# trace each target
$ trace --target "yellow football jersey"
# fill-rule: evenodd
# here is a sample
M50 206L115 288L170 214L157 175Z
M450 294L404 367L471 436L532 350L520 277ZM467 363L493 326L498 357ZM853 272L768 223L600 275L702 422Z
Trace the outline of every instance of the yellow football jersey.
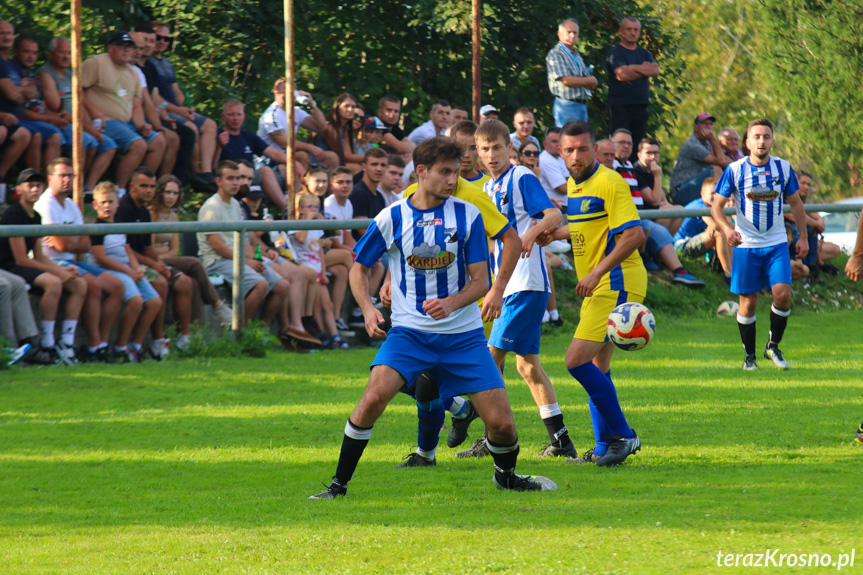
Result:
M472 182L459 177L452 195L455 197L470 203L477 207L481 214L487 235L491 238L496 238L510 225L506 217L502 215L490 198L482 189L482 181ZM403 198L410 196L417 190L417 184L411 184L403 194Z
M617 235L629 227L640 226L641 222L628 185L618 173L598 163L596 168L586 181L577 183L570 177L568 181L568 221L576 270L579 278L583 278L598 265L600 261L614 249ZM596 289L623 291L641 295L646 295L647 275L639 251L635 250L627 258L602 278Z

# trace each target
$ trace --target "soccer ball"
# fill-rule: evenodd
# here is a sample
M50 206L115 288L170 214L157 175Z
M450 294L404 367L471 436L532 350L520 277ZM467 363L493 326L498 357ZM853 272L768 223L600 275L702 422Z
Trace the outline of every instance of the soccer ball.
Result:
M723 301L718 307L716 311L716 316L721 317L735 316L738 312L739 308L739 303L732 301Z
M607 336L620 349L629 351L643 349L652 339L655 332L655 318L651 311L642 304L630 302L617 306L610 314L607 323Z

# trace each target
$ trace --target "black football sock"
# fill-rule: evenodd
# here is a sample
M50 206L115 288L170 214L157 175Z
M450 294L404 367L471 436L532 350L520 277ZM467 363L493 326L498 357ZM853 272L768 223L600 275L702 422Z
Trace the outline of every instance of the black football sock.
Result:
M341 485L347 486L348 482L353 476L359 461L367 444L371 436L373 428L362 428L352 423L349 418L345 428L345 432L337 466L335 477Z
M771 305L770 322L770 330L769 334L768 347L773 346L778 346L782 339L791 310L781 310Z
M546 427L550 442L557 447L563 447L569 445L571 442L568 435L568 431L564 423L563 416L558 403L548 405L540 406L539 410L543 422Z
M519 451L519 446L518 441L511 445L503 445L497 444L486 438L487 445L494 461L495 473L495 477L501 485L508 485L514 474Z
M756 316L748 317L741 316L738 312L737 317L738 326L746 355L755 355L756 339Z

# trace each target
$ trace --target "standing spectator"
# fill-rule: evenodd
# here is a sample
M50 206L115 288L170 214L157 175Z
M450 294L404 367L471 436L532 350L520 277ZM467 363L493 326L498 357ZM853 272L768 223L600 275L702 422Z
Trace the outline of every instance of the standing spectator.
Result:
M136 259L135 254L129 245L125 234L91 235L92 253L98 265L123 282L125 289L125 307L121 316L113 349L114 355L129 363L139 363L142 359L143 342L147 332L162 310L162 300L145 276L144 270ZM114 222L114 216L118 208L117 186L110 182L100 182L93 191L93 205L97 213L97 224Z
M560 156L559 140L561 127L548 127L543 144L544 149L539 157L540 181L548 196L556 207L565 210L567 201L567 182L570 176L564 160Z
M730 161L735 161L744 157L743 153L739 148L739 135L737 131L730 127L725 127L719 132L718 139L723 151Z
M138 262L153 271L147 277L161 298L161 307L152 324L152 340L150 352L154 359L161 360L166 358L169 352L169 339L164 336L164 327L169 288L174 293L174 313L178 322L183 343L188 342L190 331L192 295L193 285L190 277L162 262L153 248L151 234L126 234L126 239ZM152 221L148 207L151 203L156 186L156 176L149 168L143 167L134 172L130 181L129 193L120 200L113 219L119 223L148 223Z
M532 134L535 124L534 114L527 107L523 107L518 109L515 113L513 121L514 132L509 135L513 147L516 151L520 149L523 143L529 141L535 144L538 150L542 148L539 142Z
M232 308L221 299L198 258L189 256L179 256L180 242L179 233L152 233L152 246L156 255L164 264L180 271L190 278L194 286L191 318L196 321L201 319L200 307L202 302L213 307L213 312L216 319L223 326L230 327L232 319ZM172 175L166 175L159 178L149 209L153 222L179 222L177 211L182 205L182 186L179 179ZM188 335L183 334L178 338L177 345L178 349L183 349L188 339Z
M63 138L60 130L66 126L65 121L55 117L46 115L43 94L38 77L33 69L39 57L38 43L31 38L19 34L15 39L13 47L14 58L6 62L10 70L20 83L35 90L36 95L28 99L21 108L20 124L34 135L41 134L41 148L31 146L33 168L42 169L54 159L60 156Z
M350 198L353 189L352 172L344 166L339 166L333 170L330 182L331 194L324 201L324 215L325 219L350 220L354 218L353 207ZM341 243L347 247L353 247L356 242L350 230L341 230L340 235Z
M360 171L362 159L357 157L352 151L357 138L357 132L354 128L354 118L358 115L356 98L348 93L342 93L337 97L331 110L326 117L326 124L315 140L319 147L335 152L339 160L339 165L348 166L354 174Z
M261 164L255 169L253 183L261 187L269 200L280 212L287 211L287 201L285 193L285 175L284 168L287 158L282 150L265 142L256 134L242 128L245 120L244 103L232 98L223 102L222 120L225 128L219 132L216 151L217 162L246 160L253 162L256 156L264 156L279 164L274 168Z
M411 152L416 145L408 139L406 134L399 125L400 109L401 105L399 100L393 96L385 95L379 101L379 106L377 115L387 127L389 131L384 133L384 143L391 145L395 148L398 153L402 154Z
M73 365L77 363L74 351L75 332L87 290L87 284L76 268L57 265L42 252L41 237L22 237L0 238L0 268L19 276L32 286L42 291L41 314L42 321L41 348L44 353L67 365ZM0 219L0 225L41 225L41 217L33 207L45 188L46 178L34 169L26 169L19 174L17 190L20 196L19 202L9 207ZM69 294L64 307L65 318L62 324L61 342L55 342L55 325L62 292Z
M76 257L88 254L91 249L90 237L83 236L51 236L42 238L42 251L56 264L68 267L75 267L87 283L87 294L84 306L84 322L88 338L88 348L81 353L81 359L103 363L111 361L108 346L112 328L119 314L124 295L124 284L113 275L105 273L97 266L75 261ZM74 174L70 158L61 157L49 164L47 174L48 187L35 204L35 209L40 215L43 224L84 224L83 217L76 203L70 199Z
M72 153L73 127L71 122L72 114L72 94L71 45L68 39L63 37L55 37L48 46L48 60L37 72L43 89L46 112L56 114L60 122L67 122L63 129L64 145L62 151L65 157L71 157ZM96 127L86 107L82 107L83 127L83 143L86 151L85 170L85 190L92 190L106 171L115 157L117 145L114 140L104 134L104 126Z
M559 128L570 121L588 121L587 103L591 96L590 90L597 88L598 82L593 75L592 68L586 67L576 47L579 40L579 24L571 18L560 23L558 27L558 44L548 52L546 59L549 90L555 98L553 106L555 125Z
M163 102L171 118L198 132L197 141L195 169L200 175L209 175L212 171L211 162L216 150L217 126L213 120L196 112L194 106L190 105L179 86L173 65L164 55L171 45L172 39L170 29L166 23L157 21L152 23L152 29L155 34L155 44L147 63L152 66L151 76L155 81L152 87L159 91L153 95L156 106L161 106Z
M694 258L709 254L715 254L725 275L726 281L730 282L732 265L732 250L713 218L709 216L701 217L686 217L674 236L675 250L680 254L690 258ZM686 209L703 209L712 207L716 178L710 177L703 181L700 197L685 205Z
M105 133L116 142L119 150L124 155L117 168L116 179L122 197L133 171L143 164L155 172L161 163L165 148L165 140L160 133L153 130L153 126L145 121L142 99L142 88L138 73L129 65L135 44L127 32L116 32L110 36L106 53L88 58L82 65L82 86L84 90L84 103L92 118L102 120Z
M427 139L437 136L444 135L446 130L451 124L451 106L449 102L441 99L436 101L432 106L430 114L430 120L416 128L409 134L408 139L416 145Z
M791 310L791 264L782 209L784 202L788 202L799 230L805 230L805 211L797 191L799 186L793 169L787 161L769 155L774 142L772 123L764 118L749 122L746 134L746 148L750 153L748 157L734 162L727 167L716 187L716 194L711 205L711 213L733 251L731 291L740 296L740 307L737 315L738 325L745 352L743 370L756 370L756 305L759 292L766 286L770 288L773 298L770 315L770 329L764 356L781 369L789 369L789 364L779 349ZM732 194L736 211L735 228L731 227L723 215L723 209ZM807 239L801 236L796 245L796 256L802 260L807 255L809 248Z
M275 83L273 88L274 100L268 107L261 116L258 123L258 136L268 144L286 152L289 136L289 130L286 106L285 78L280 78ZM296 173L300 176L312 165L312 157L318 163L331 168L337 166L339 162L338 157L334 152L323 149L310 143L297 140L294 147L295 151L295 159L302 169ZM299 126L313 132L320 132L326 123L326 119L310 93L302 91L296 91L297 95L306 99L309 114L298 106L294 106L294 119L293 136L297 134Z
M652 54L647 50L637 45L641 31L641 25L638 19L627 15L620 22L619 34L621 39L619 43L610 50L607 59L607 67L609 82L608 104L610 120L609 133L621 128L629 129L635 141L639 141L646 136L648 116L648 107L650 99L650 77L658 76L660 72Z
M654 138L643 138L637 148L637 160L633 165L633 170L644 201L644 209L679 209L683 206L669 204L667 200L662 185L662 170L659 163L660 153L660 142ZM653 220L664 226L673 234L677 231L684 218L675 218L673 219L661 219Z
M496 107L487 104L480 108L481 121L484 122L490 120L495 120L499 119L499 111Z
M696 116L692 135L681 147L670 178L670 196L675 203L684 205L695 199L699 195L702 182L708 177L714 176L721 172L731 161L725 154L722 147L713 132L715 117L708 113L701 113Z

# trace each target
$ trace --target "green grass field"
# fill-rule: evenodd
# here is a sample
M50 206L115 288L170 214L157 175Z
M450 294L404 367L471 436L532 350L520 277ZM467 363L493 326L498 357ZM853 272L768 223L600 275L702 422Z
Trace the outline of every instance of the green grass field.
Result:
M811 553L839 555L856 549L855 565L842 571L859 574L863 560L860 481L863 451L852 444L853 433L863 417L863 318L858 310L793 314L783 347L793 369L777 372L762 359L758 373L745 373L734 319L670 319L660 314L657 339L642 352L618 353L612 371L627 416L646 447L620 468L606 469L537 459L547 437L529 393L511 366L506 375L522 448L518 471L549 476L560 484L559 492L526 494L498 492L491 484L492 462L456 460L443 443L434 469L392 470L416 443L415 406L399 395L379 422L345 499L326 502L305 499L333 475L346 417L364 387L372 349L303 356L274 352L265 359L173 360L161 363L0 371L0 573L108 574L123 573L613 573L617 574L747 572L752 568L717 567L717 553ZM584 390L566 373L563 358L572 325L543 340L543 361L555 384L570 432L580 452L592 444ZM756 568L756 572L827 573L837 568ZM761 314L759 342L766 337L766 314ZM482 430L476 421L466 446Z

